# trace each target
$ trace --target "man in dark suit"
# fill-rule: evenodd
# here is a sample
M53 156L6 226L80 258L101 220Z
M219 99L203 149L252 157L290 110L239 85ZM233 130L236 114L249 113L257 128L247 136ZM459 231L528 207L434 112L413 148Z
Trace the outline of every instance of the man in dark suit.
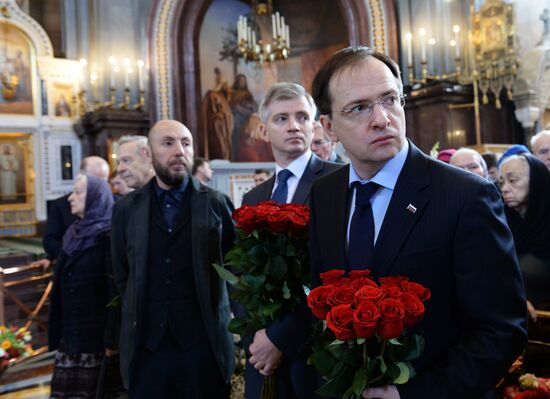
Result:
M419 359L413 363L418 374L404 385L366 389L363 398L419 399L430 398L454 399L495 398L492 389L524 347L526 340L526 317L525 294L514 251L513 241L505 219L499 195L493 184L479 177L434 160L421 153L405 136L405 119L401 80L397 64L388 57L364 46L340 50L322 66L313 83L313 94L321 115L320 119L331 138L342 142L350 157L352 164L316 182L312 190L311 248L313 277L317 284L319 273L333 268L362 269L371 268L374 277L403 274L431 289L431 298L426 304L426 315L416 328L423 332L426 345Z
M272 85L268 90L259 110L262 121L261 128L270 141L274 158L276 162L276 174L244 195L243 204L254 204L271 199L281 203L308 204L311 187L315 179L341 167L322 160L310 151L310 147L313 134L313 125L316 108L311 96L298 84L284 82ZM259 399L264 375L269 375L277 368L278 386L278 397L286 399L315 397L316 381L314 370L306 364L308 354L304 344L310 331L307 319L307 309L305 314L289 315L256 333L251 345L251 337L242 338L245 349L249 349L251 354L246 371L246 387L245 391L247 399ZM281 178L286 172L287 176Z
M224 254L233 243L234 233L230 212L222 194L201 184L190 175L193 159L193 142L191 132L182 124L171 119L156 122L149 133L149 145L156 176L143 187L129 194L116 203L113 211L112 252L116 283L122 298L122 314L120 348L122 378L131 398L227 398L229 394L229 381L234 365L233 337L227 330L230 314L226 284L217 275L211 264L222 264Z

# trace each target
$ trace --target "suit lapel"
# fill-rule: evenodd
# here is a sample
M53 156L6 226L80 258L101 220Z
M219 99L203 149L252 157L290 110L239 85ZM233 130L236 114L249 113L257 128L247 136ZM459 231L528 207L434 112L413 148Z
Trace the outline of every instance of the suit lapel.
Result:
M272 176L266 181L259 186L257 188L257 196L258 200L257 202L269 201L271 198L271 196L275 182L275 174Z
M141 287L144 287L146 275L149 247L150 215L150 210L151 196L153 180L151 180L144 188L141 193L134 198L133 207L132 220L134 236L134 240L136 284Z
M307 204L309 199L310 194L312 185L315 180L317 176L323 169L323 165L320 159L314 154L312 154L308 163L300 180L295 193L291 201L292 203L301 204Z
M430 184L430 180L425 157L413 144L409 142L410 147L408 156L398 180L384 219L374 251L373 266L375 275L382 276L389 274L393 266L395 259L400 252L413 227L420 218L430 199L421 191Z
M196 179L191 177L189 182L192 186L190 192L191 226L191 230L194 237L202 237L202 239L194 239L192 245L192 258L195 281L197 292L199 299L199 303L204 303L208 296L208 292L205 292L204 289L210 287L209 274L203 267L205 260L209 259L208 252L208 239L203 239L208 236L208 229L211 222L209 216L210 204L206 187L203 187Z

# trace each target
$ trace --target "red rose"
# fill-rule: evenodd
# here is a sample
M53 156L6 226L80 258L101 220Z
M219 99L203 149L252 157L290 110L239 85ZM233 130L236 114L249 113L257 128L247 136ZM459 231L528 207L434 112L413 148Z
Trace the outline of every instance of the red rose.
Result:
M398 286L392 285L383 285L380 287L386 298L396 298L403 293L402 289Z
M368 338L372 336L376 330L378 322L381 316L377 305L371 302L366 301L360 303L357 307L353 314L353 325L354 331L359 338Z
M302 237L308 232L309 226L309 217L299 213L295 214L296 213L291 213L288 215L289 227L292 236L297 237Z
M271 232L278 234L285 233L288 229L288 222L287 215L283 211L277 211L267 216L266 220L268 228Z
M233 218L237 224L237 227L246 233L250 234L256 227L256 219L254 209L252 206L244 205L237 209L233 213Z
M352 270L348 273L349 277L353 280L361 278L370 277L371 273L371 270L369 269L365 269L367 270Z
M342 340L342 341L355 338L355 334L352 327L353 321L353 311L350 304L342 304L344 305L339 305L331 309L326 316L327 326L335 335L337 339Z
M315 317L324 320L326 316L330 309L330 307L327 303L327 299L328 295L335 289L331 286L319 286L311 291L307 298L308 305Z
M268 202L263 202L259 204L254 207L256 219L259 227L263 227L267 225L269 216L280 212L280 208L277 203L270 201L266 201Z
M357 291L363 287L364 286L378 287L378 285L371 279L367 277L363 277L359 278L352 279L354 278L352 278L349 283L349 287L352 288Z
M379 278L379 281L381 285L392 285L401 286L402 283L409 280L409 278L405 276L386 276L388 277L383 277Z
M382 319L379 324L378 329L378 334L385 339L390 339L398 337L402 332L404 328L404 322L405 312L403 304L398 299L390 298L385 298L378 303Z
M379 287L367 285L364 286L356 292L354 298L357 305L364 301L376 303L383 299L384 295L383 291Z
M423 302L431 298L431 293L429 289L418 283L414 282L409 282L407 281L402 283L402 285L403 291L407 292L411 292L413 293Z
M425 308L422 302L418 298L415 294L408 292L400 294L399 299L403 304L405 311L405 315L404 324L405 328L412 326L422 319L425 312Z
M332 307L343 304L350 304L354 303L355 290L345 286L341 286L333 289L333 291L328 295L327 300L327 304Z
M319 275L322 281L323 281L323 285L330 285L338 282L342 279L344 274L344 270L337 269L334 269L324 272Z

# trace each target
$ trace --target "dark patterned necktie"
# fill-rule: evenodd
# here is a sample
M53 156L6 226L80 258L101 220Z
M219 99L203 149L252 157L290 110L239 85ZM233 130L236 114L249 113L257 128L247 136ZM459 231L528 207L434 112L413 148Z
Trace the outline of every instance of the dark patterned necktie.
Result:
M372 182L364 184L355 181L354 185L356 194L355 199L355 207L351 222L349 234L348 255L350 269L367 269L372 267L371 263L374 249L374 244L375 228L372 207L370 201L371 198L380 186Z
M288 170L284 169L277 174L277 187L273 193L271 199L276 202L283 204L287 203L288 190L287 180L294 174Z

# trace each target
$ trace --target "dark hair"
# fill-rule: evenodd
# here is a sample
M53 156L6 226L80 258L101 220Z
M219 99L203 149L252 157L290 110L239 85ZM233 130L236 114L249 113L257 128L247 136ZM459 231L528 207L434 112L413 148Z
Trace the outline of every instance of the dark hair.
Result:
M256 169L254 172L254 174L261 174L263 173L269 176L270 172L268 170L262 169Z
M399 67L394 60L384 54L377 52L370 48L365 46L358 46L345 48L336 52L325 62L317 73L312 84L312 96L316 104L320 114L331 115L332 100L329 89L329 84L332 77L344 69L348 67L354 66L369 58L374 58L380 61L386 65L396 79L400 93L402 92L402 82Z
M482 157L485 161L488 169L492 168L493 167L497 167L497 159L496 154L490 152L486 152L481 155Z
M200 157L196 157L198 158L195 158L193 163L192 172L191 174L194 176L195 175L198 168L204 164L208 162L205 158Z

